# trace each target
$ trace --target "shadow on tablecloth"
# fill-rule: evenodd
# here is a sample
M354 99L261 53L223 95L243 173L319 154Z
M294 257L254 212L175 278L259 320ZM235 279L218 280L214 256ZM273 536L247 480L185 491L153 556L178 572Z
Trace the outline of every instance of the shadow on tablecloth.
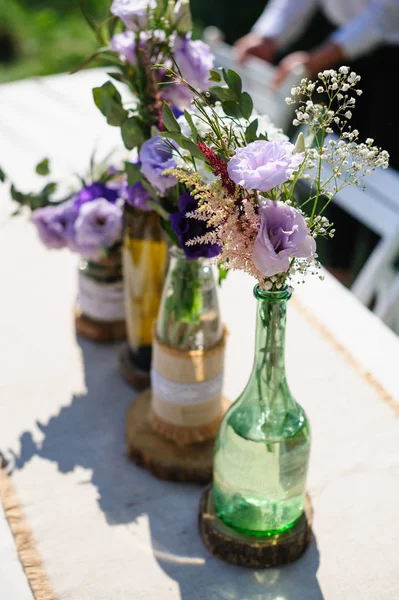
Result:
M319 564L319 555L315 539L300 561L281 569L255 570L233 567L213 557L205 548L198 533L197 514L201 490L199 486L159 481L147 472L133 465L127 458L124 431L125 414L134 394L120 377L115 364L116 347L100 346L78 339L83 354L87 395L73 397L70 404L62 408L47 424L37 423L44 436L40 446L35 443L31 432L27 431L20 436L20 452L14 453L14 469L22 469L35 456L54 462L61 473L69 473L79 466L92 471L91 483L98 490L98 503L109 525L126 524L133 531L139 515L148 515L153 553L162 569L180 585L181 600L324 600L316 577Z

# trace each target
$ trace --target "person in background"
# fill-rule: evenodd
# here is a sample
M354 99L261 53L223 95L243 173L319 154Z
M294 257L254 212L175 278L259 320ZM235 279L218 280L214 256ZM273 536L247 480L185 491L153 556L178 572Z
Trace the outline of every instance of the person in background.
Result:
M399 171L399 118L396 74L399 68L399 0L270 0L260 17L253 26L252 31L236 42L235 51L238 61L244 63L251 54L277 65L273 85L278 88L296 66L302 65L310 78L315 78L320 71L346 64L361 76L360 87L364 93L357 100L351 123L352 129L359 129L361 141L372 137L377 144L389 152L391 166ZM376 235L358 224L334 205L329 206L329 218L339 226L340 236L330 246L332 253L325 261L326 266L343 282L350 285L378 239ZM318 9L325 15L327 35L320 44L305 51L306 37L300 40L299 50L290 53L290 45L301 36Z
M357 109L353 124L364 138L373 137L378 144L388 150L391 156L391 165L399 169L397 98L397 84L395 74L399 67L399 0L270 0L263 13L254 25L251 32L236 42L235 49L238 60L243 63L251 54L270 62L275 62L286 48L300 36L319 7L329 22L331 32L321 44L308 51L299 51L286 54L278 63L274 83L279 86L297 64L303 65L311 78L322 70L343 64L348 65L362 77L360 86L363 90L363 95L357 103Z

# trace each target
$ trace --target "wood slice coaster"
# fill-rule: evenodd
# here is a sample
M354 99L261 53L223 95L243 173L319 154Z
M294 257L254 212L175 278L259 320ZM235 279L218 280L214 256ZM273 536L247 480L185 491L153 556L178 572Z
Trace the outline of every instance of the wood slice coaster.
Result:
M156 433L150 425L151 388L141 393L131 404L127 412L126 437L129 447L130 458L138 465L143 467L161 479L184 482L209 483L212 479L214 440L209 440L205 442L182 446L170 441Z
M142 391L150 387L150 374L136 367L131 358L128 345L126 345L121 351L119 357L119 362L120 372L123 377L132 387L138 391Z
M212 488L210 484L204 491L200 502L199 519L199 526L201 535L206 546L215 556L235 565L254 568L276 567L288 564L296 560L304 553L310 542L312 535L312 525L313 511L310 496L306 494L304 512L297 523L290 529L274 536L256 537L240 534L225 524L216 516L212 496Z
M125 321L102 322L90 318L83 314L76 307L75 312L75 327L78 334L93 341L106 343L119 342L126 339L126 328Z

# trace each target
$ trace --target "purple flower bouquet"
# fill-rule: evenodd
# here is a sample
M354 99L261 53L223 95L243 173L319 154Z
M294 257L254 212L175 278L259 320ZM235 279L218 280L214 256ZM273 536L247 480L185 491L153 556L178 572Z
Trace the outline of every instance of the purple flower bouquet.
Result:
M117 339L125 339L125 331L121 244L122 240L124 195L127 187L126 177L122 171L103 164L91 166L99 173L97 179L88 181L81 179L80 187L76 189L65 198L56 198L56 183L47 183L39 194L23 194L12 187L14 199L21 205L27 205L31 211L31 219L43 244L50 249L60 249L67 248L79 255L78 282L78 295L75 321L78 332L87 337L99 341L113 341ZM43 175L48 175L48 160L39 163L47 165Z

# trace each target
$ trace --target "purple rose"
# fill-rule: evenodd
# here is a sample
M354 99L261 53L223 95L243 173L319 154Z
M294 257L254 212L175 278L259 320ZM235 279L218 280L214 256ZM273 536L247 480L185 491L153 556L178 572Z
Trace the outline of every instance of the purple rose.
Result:
M269 277L288 270L291 257L302 258L309 258L315 255L316 247L316 242L310 234L303 216L299 211L283 202L263 199L259 206L260 226L253 250L252 259L255 266L264 276Z
M119 193L118 189L114 189L107 186L99 182L95 182L91 184L82 188L78 193L75 198L74 203L77 208L80 208L84 203L93 201L99 198L104 198L112 203L116 202L117 198L119 197Z
M214 63L214 57L208 45L199 40L192 41L190 36L176 37L174 52L174 56L183 77L189 84L200 92L208 90L209 86L209 72L212 68ZM180 108L184 108L190 105L193 94L186 85L179 83L172 83L163 87L161 92L163 99L174 104Z
M111 248L116 242L120 241L122 234L122 222L123 214L122 210L119 206L109 203L105 198L99 198L81 206L79 213L74 226L75 232L75 249L88 258L96 259L100 257L102 248Z
M151 207L148 206L147 201L154 200L150 193L145 189L141 182L138 182L132 186L128 186L127 181L122 188L120 194L121 198L125 200L127 204L139 210L148 211L152 211Z
M175 168L176 164L169 146L161 137L157 135L144 142L140 150L139 157L141 164L141 171L153 187L162 194L175 185L177 181L175 177L168 175L164 176L163 173L166 169Z
M118 17L123 21L127 28L136 31L144 29L147 27L148 16L148 12L156 7L156 3L155 0L113 0L111 7L111 13Z
M213 230L207 226L205 221L186 216L187 213L194 211L198 208L198 201L188 193L186 193L180 196L178 204L179 211L170 215L169 217L172 229L179 241L180 246L184 252L187 259L212 258L218 255L221 251L221 247L217 244L196 244L188 246L185 243L198 236L202 236Z
M37 228L40 239L44 243L47 248L54 249L62 248L68 245L70 240L74 237L74 224L78 215L78 210L74 205L73 201L69 201L58 206L49 206L35 210L32 214L31 220Z
M228 162L228 172L231 179L237 184L242 186L248 190L258 190L264 192L268 191L288 180L292 173L298 169L304 158L304 153L297 153L293 154L294 145L286 141L279 141L271 142L260 140L248 144L245 148L239 148L234 157Z

